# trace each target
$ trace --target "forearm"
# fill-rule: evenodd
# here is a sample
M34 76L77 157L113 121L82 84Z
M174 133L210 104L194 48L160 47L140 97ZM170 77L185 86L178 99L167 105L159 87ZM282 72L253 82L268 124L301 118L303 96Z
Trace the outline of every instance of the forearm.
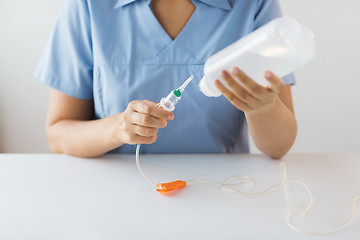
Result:
M113 129L116 124L117 115L116 115L102 119L89 121L71 120L61 120L47 127L47 134L51 151L57 153L65 153L71 155L82 157L97 157L121 145L122 144L115 141L113 135Z
M250 133L257 147L264 153L273 158L278 159L282 157L289 151L293 144L295 140L297 132L297 125L295 117L292 111L277 97L273 105L265 110L264 111L260 111L245 113L249 127Z

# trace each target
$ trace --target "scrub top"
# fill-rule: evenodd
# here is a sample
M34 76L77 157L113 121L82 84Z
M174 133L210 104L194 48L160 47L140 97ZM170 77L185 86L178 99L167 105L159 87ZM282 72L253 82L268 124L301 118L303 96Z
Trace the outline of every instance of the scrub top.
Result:
M49 41L34 76L47 85L75 98L84 99L93 99L95 108L95 119L104 118L124 111L132 100L149 100L156 102L168 95L170 91L177 88L191 75L195 75L194 80L188 85L174 111L175 119L168 122L167 128L159 129L157 142L142 146L142 153L232 153L236 152L249 153L247 124L243 112L237 109L224 97L212 98L207 97L200 92L197 86L203 75L203 67L206 60L212 55L273 19L281 16L281 11L277 0L193 0L196 9L184 28L173 41L157 20L152 11L149 0L66 0L61 10ZM135 146L126 144L112 151L116 153L135 153ZM294 84L294 77L290 75L284 78L285 84Z

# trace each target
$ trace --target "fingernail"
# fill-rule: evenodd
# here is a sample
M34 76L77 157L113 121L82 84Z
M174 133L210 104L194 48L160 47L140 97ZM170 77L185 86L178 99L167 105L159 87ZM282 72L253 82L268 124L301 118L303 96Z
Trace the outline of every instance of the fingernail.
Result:
M268 71L265 73L265 77L267 78L271 78L272 77L272 73Z
M174 116L172 115L168 115L168 119L171 120L173 120Z
M221 71L219 74L219 75L221 78L225 78L226 76L226 75L224 71Z
M234 75L238 75L240 73L239 69L235 67L235 68L232 69L232 72Z

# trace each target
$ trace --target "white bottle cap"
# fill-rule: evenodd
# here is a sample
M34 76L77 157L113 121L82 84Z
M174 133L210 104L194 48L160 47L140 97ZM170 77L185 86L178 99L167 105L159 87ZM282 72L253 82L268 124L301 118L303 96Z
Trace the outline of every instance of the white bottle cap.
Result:
M198 86L200 91L205 95L208 97L217 97L221 96L221 94L216 88L214 84L214 82L208 81L208 78L207 80L205 75L201 80ZM209 84L213 84L212 86L209 86Z

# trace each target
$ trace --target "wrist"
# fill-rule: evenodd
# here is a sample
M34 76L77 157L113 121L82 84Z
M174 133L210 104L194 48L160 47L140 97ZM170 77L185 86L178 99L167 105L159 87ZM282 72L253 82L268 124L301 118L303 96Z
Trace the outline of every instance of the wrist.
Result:
M125 142L122 141L119 132L120 125L122 124L122 113L121 113L108 117L108 120L109 122L105 124L108 126L108 130L109 130L107 135L108 145L110 147L113 149L119 147L125 143Z

